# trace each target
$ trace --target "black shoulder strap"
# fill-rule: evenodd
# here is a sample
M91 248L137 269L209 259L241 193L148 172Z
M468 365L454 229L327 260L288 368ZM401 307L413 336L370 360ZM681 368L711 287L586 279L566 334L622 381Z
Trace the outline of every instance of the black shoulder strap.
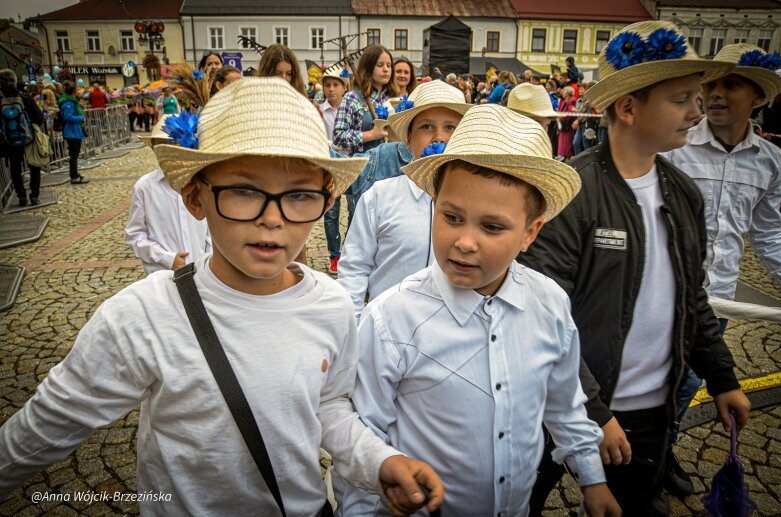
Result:
M284 517L286 514L280 492L265 445L256 421L228 359L212 325L194 281L195 268L192 263L178 269L174 274L173 280L176 285L189 320L209 366L218 384L224 398L251 454L267 485L278 505Z

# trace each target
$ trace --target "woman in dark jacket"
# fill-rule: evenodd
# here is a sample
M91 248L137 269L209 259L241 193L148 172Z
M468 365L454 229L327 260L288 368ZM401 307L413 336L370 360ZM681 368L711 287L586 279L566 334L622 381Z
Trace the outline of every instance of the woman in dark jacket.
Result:
M78 157L80 152L82 141L85 136L84 125L85 119L83 111L78 99L75 95L76 91L76 85L70 81L64 81L64 92L58 102L63 120L63 136L67 143L70 161L69 164L70 182L73 184L85 184L89 181L78 173Z
M43 129L44 123L44 117L37 104L28 94L19 91L17 87L17 78L15 72L10 69L2 69L0 73L0 91L4 97L20 97L31 124L36 124ZM3 141L2 150L2 155L9 160L12 183L18 199L20 208L28 205L28 199L22 176L22 165L24 157L24 146L13 146ZM40 180L41 182L40 168L30 165L30 189L29 204L34 205L39 205Z

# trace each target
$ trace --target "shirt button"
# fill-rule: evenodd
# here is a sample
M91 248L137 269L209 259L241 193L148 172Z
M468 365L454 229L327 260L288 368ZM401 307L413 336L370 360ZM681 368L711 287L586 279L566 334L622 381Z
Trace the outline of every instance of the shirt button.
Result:
M502 385L500 384L502 383L497 383L495 386L495 387L497 391L501 390Z
M496 341L497 337L496 335L492 335L491 337L491 341L494 342Z
M490 305L491 305L492 301L492 299L488 299L487 304Z
M504 483L505 479L504 475L503 477L502 475L499 479L499 484Z
M499 432L498 434L498 438L501 439L504 437L504 433L503 432Z

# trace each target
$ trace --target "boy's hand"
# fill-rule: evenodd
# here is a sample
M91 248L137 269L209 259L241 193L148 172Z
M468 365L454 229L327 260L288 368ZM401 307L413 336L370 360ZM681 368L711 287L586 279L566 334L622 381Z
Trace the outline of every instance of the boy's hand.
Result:
M746 425L751 407L751 403L747 398L741 389L736 389L714 396L714 403L717 410L718 418L726 431L730 431L731 425L730 412L734 413L739 431Z
M425 502L425 497L418 485L426 487L430 492L430 497L426 508L430 511L436 510L444 501L444 487L439 477L431 466L423 462L400 455L394 455L386 459L382 464L380 470L380 478L384 492L388 498L386 505L394 516L410 515L422 507Z
M177 252L174 260L171 269L175 271L180 268L186 265L185 257L189 256L189 252Z
M581 488L584 498L584 505L588 516L593 517L617 517L621 515L622 511L619 505L610 491L606 483L601 483L594 485L586 486Z
M605 437L599 447L600 455L604 464L612 464L616 465L623 464L628 464L631 460L632 450L624 431L614 416L602 428Z

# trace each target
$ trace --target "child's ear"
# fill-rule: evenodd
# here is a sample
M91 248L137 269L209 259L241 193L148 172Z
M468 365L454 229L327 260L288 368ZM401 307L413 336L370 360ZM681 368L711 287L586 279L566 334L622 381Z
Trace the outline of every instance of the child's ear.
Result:
M614 104L615 118L623 124L631 127L634 123L635 105L637 99L631 93L618 98Z
M181 194L184 204L188 210L196 219L201 220L205 219L205 213L200 196L202 190L200 182L193 180L182 189Z
M335 197L331 194L328 200L326 207L326 211L332 208L335 202Z
M544 220L542 216L538 216L531 221L527 226L525 230L521 245L521 252L526 252L531 244L533 243L542 227L544 223Z

